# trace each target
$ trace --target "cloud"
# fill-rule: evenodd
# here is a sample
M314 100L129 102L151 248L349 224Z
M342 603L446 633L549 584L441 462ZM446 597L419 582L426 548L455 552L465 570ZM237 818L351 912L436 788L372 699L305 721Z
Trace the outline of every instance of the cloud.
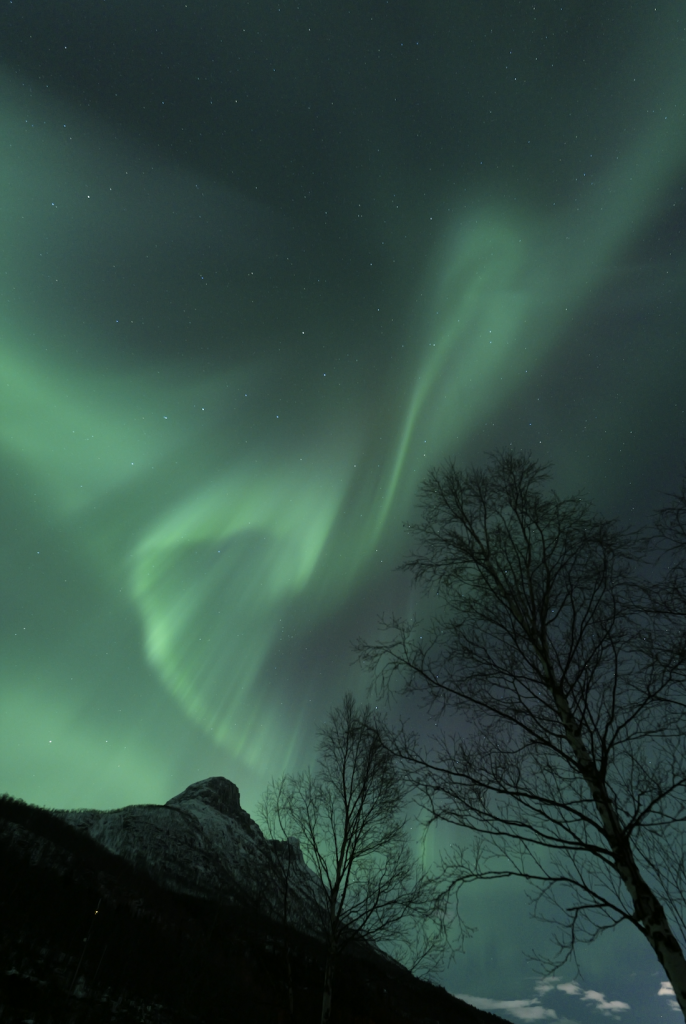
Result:
M555 989L556 987L556 983L559 979L553 977L538 982L535 984L534 989L538 996L542 996Z
M540 999L552 991L561 991L569 995L580 997L581 1001L593 1004L605 1016L612 1016L618 1020L617 1013L630 1009L630 1004L617 1000L607 1000L604 994L591 989L585 990L577 982L560 982L559 978L554 976L538 982L534 987L536 997L531 999L515 1000L499 1000L461 994L457 997L480 1009L492 1011L505 1011L518 1021L556 1020L560 1024L565 1024L566 1018L560 1019L555 1010L544 1007ZM664 982L659 994L673 995L673 989Z
M569 995L578 996L582 1001L595 1003L598 1010L605 1016L613 1015L619 1012L630 1009L630 1005L619 1000L607 1000L603 994L594 990L584 990L577 982L566 982L558 983L558 978L552 977L536 984L535 989L538 994L542 995L554 989L564 992Z
M671 997L669 1000L669 1004L670 1008L677 1012L680 1012L680 1008L675 996L674 990L672 985L669 981L665 980L661 984L658 992L658 996L666 996Z
M499 1000L462 994L457 994L458 998L477 1008L490 1011L505 1010L518 1020L523 1021L558 1020L556 1011L544 1008L538 999L526 1000Z

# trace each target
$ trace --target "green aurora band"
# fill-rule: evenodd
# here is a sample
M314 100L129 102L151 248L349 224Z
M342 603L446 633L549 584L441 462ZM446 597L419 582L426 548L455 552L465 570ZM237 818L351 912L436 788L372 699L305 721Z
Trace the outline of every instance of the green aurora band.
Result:
M228 438L221 460L208 452L215 413L223 404L227 382L189 379L176 371L104 375L79 354L90 342L74 338L74 353L67 358L50 355L51 337L29 337L19 314L6 314L1 325L0 444L16 473L16 492L25 494L36 518L76 538L81 570L99 581L94 594L117 594L114 624L134 610L149 671L204 736L250 770L296 765L307 720L304 706L287 709L266 698L259 682L286 621L294 613L305 634L332 615L366 582L378 545L400 552L399 523L409 515L418 483L429 464L458 453L477 425L521 384L524 373L550 355L572 319L609 278L622 253L662 209L662 196L685 162L684 138L663 98L660 116L649 114L627 148L582 186L566 207L523 215L473 198L466 214L445 228L443 245L426 273L424 328L401 376L385 382L386 413L351 426L344 407L305 405L296 445L255 438L250 457ZM70 686L62 641L6 662L2 705L2 741L8 757L16 756L14 737L71 730L73 765L92 763L99 738L79 728L79 712L70 713L59 694ZM26 236L39 238L39 220L30 223L32 201L38 194L46 206L55 177L84 192L94 164L108 159L82 148L79 162L63 157L56 129L43 131L41 162L16 128L21 114L8 101L1 117L3 137L15 139L16 149L3 174L3 194L13 196L16 216L5 235L6 251L27 252ZM165 785L153 751L129 762L128 780L97 791L100 804L146 775L148 800ZM674 107L686 87L684 69L661 59ZM179 407L207 410L192 423L167 411ZM228 369L226 378L242 390L247 372ZM91 629L89 617L72 626L71 640ZM263 369L256 365L247 378L257 380ZM36 771L48 771L49 755ZM102 231L112 228L103 213Z

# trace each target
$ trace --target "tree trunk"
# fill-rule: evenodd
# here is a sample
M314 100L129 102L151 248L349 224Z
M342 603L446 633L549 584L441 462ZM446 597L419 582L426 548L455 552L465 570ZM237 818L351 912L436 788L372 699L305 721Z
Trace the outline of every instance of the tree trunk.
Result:
M321 1019L321 1024L330 1024L331 1014L332 992L332 984L334 968L334 961L332 955L328 953L325 967Z
M637 918L641 923L645 935L653 948L673 987L675 995L686 1021L686 959L670 927L664 909L649 887L639 875L638 885L625 881L633 900Z
M617 872L631 897L634 908L634 921L652 946L673 987L676 998L686 1022L686 958L669 924L664 908L642 876L632 850L629 839L624 833L613 801L608 794L605 783L581 737L581 731L564 696L557 687L551 687L568 741L576 757L580 772L587 784L603 824L603 829L611 850Z

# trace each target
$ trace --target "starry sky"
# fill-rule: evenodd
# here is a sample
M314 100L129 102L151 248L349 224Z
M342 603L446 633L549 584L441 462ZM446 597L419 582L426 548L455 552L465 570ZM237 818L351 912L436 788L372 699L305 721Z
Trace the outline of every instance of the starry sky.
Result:
M271 775L305 766L312 756L318 726L348 688L363 698L367 682L353 662L351 641L374 637L378 614L415 608L407 579L393 570L408 551L402 523L412 518L417 488L428 468L451 456L465 464L507 444L554 463L554 486L562 493L583 488L604 513L638 525L680 480L685 452L686 13L681 2L621 0L364 0L204 0L0 1L0 455L2 483L0 702L0 790L46 806L110 808L136 802L163 802L197 779L222 774L236 782L251 813ZM512 1021L678 1021L654 953L628 926L580 951L581 980L570 967L541 987L523 950L547 948L547 927L533 922L516 882L473 888L463 912L480 930L442 980L448 988Z

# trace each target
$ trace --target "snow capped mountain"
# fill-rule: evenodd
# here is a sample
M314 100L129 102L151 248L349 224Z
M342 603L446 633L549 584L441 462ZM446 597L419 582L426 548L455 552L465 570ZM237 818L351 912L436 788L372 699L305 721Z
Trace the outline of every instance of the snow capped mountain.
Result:
M317 879L304 862L297 840L282 842L267 840L256 823L241 806L238 786L223 777L214 777L193 784L163 805L134 805L111 811L83 810L54 812L63 820L139 868L144 868L157 883L171 890L227 903L250 903L274 917L283 913L284 880L288 879L289 922L313 935L318 932L311 912L316 903Z

